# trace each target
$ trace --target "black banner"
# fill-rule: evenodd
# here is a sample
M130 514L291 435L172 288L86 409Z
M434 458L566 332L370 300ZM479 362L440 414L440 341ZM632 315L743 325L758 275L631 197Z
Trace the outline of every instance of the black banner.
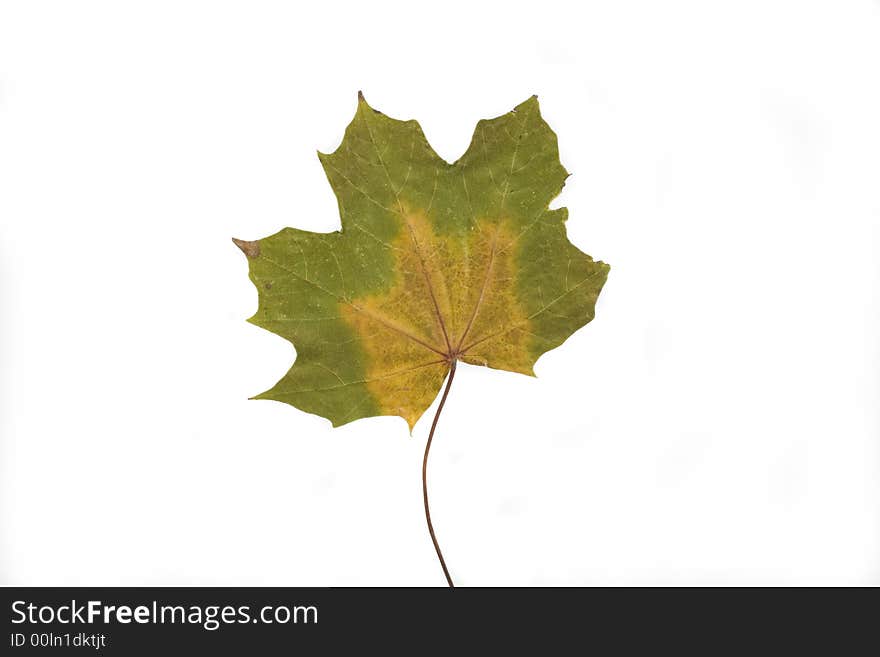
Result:
M693 646L705 648L785 648L808 637L813 648L824 644L835 651L871 628L877 604L845 604L845 598L861 597L834 591L819 596L810 590L614 589L321 589L297 588L21 588L3 588L4 654L74 654L149 655L202 654L212 651L236 654L339 654L342 650L371 653L393 650L414 653L441 648L469 654L479 647L492 654L506 646L522 651L529 646L540 654L572 654L603 646L617 650ZM841 622L845 629L836 633L833 621Z

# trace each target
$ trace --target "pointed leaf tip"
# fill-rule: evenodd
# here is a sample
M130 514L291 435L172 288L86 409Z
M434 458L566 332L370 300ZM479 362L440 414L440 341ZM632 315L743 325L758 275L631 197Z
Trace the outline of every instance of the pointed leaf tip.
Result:
M233 243L250 259L257 258L260 254L260 250L259 241L250 241L240 240L236 238L232 238Z
M382 112L376 109L369 104L366 100L363 92L359 90L358 93L358 112L362 109L368 109L377 114L382 114Z
M537 95L533 95L518 104L512 109L511 108L510 113L514 115L523 110L527 108L531 108L537 111L538 115L540 112L539 105Z

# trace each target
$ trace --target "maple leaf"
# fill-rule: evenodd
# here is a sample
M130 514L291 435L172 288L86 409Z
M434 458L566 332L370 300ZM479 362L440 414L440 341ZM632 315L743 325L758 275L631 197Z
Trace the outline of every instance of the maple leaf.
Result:
M534 96L503 116L478 122L469 149L452 165L435 154L417 122L392 119L371 108L360 93L357 110L337 151L318 155L338 201L342 230L325 234L288 228L258 241L234 240L248 258L251 279L259 291L259 310L248 320L291 341L298 352L294 364L280 382L255 398L278 400L329 419L335 427L368 416L399 415L412 427L432 402L458 361L532 375L535 361L593 318L596 300L610 268L577 249L566 237L567 210L547 208L561 190L568 174L559 161L556 135L542 118Z
M358 109L335 153L319 156L338 201L343 229L326 235L289 228L259 241L234 240L248 258L250 275L259 292L259 309L249 321L292 341L298 353L292 368L276 385L256 398L278 400L329 419L335 427L368 416L400 415L412 428L447 381L426 442L421 470L425 513L432 542L449 586L454 586L432 526L428 500L427 465L432 439L459 361L532 375L535 361L593 318L596 300L610 268L578 250L566 237L567 209L549 210L549 203L558 195L568 174L559 161L556 136L541 117L535 96L499 118L479 121L467 152L451 165L434 153L417 122L394 120L369 107L360 93Z

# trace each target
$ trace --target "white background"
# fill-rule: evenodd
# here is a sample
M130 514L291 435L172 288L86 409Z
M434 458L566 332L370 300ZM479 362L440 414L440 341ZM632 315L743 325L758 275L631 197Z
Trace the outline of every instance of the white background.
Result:
M538 379L468 366L461 367L431 453L432 512L453 575L461 585L732 584L880 584L880 4L873 2L507 2L490 3L2 2L0 31L0 583L26 584L443 585L421 510L420 464L430 413L410 437L401 418L365 419L339 429L286 405L246 399L272 385L295 359L289 343L244 321L256 309L256 295L231 236L255 240L288 225L329 232L338 226L337 206L314 153L336 148L362 89L373 106L395 117L418 119L438 153L453 161L466 149L476 120L501 114L536 92L545 118L559 135L562 161L573 174L557 204L569 207L571 241L613 267L594 322L538 362Z

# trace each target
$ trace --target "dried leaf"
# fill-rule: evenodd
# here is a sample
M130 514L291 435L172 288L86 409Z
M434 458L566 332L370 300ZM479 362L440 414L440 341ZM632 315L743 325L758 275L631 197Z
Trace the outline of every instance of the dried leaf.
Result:
M596 300L610 267L593 259L568 242L565 227L567 209L548 210L548 203L558 195L568 174L559 162L556 136L541 116L535 96L505 115L478 123L467 153L452 165L435 154L417 122L394 120L372 109L360 94L357 111L337 151L318 155L338 200L342 229L327 235L288 228L259 241L235 241L248 258L251 278L259 292L259 310L249 321L291 341L297 349L297 360L282 380L256 398L278 400L329 419L335 426L373 415L400 415L412 427L435 398L454 360L530 375L538 356L556 347L593 318Z

